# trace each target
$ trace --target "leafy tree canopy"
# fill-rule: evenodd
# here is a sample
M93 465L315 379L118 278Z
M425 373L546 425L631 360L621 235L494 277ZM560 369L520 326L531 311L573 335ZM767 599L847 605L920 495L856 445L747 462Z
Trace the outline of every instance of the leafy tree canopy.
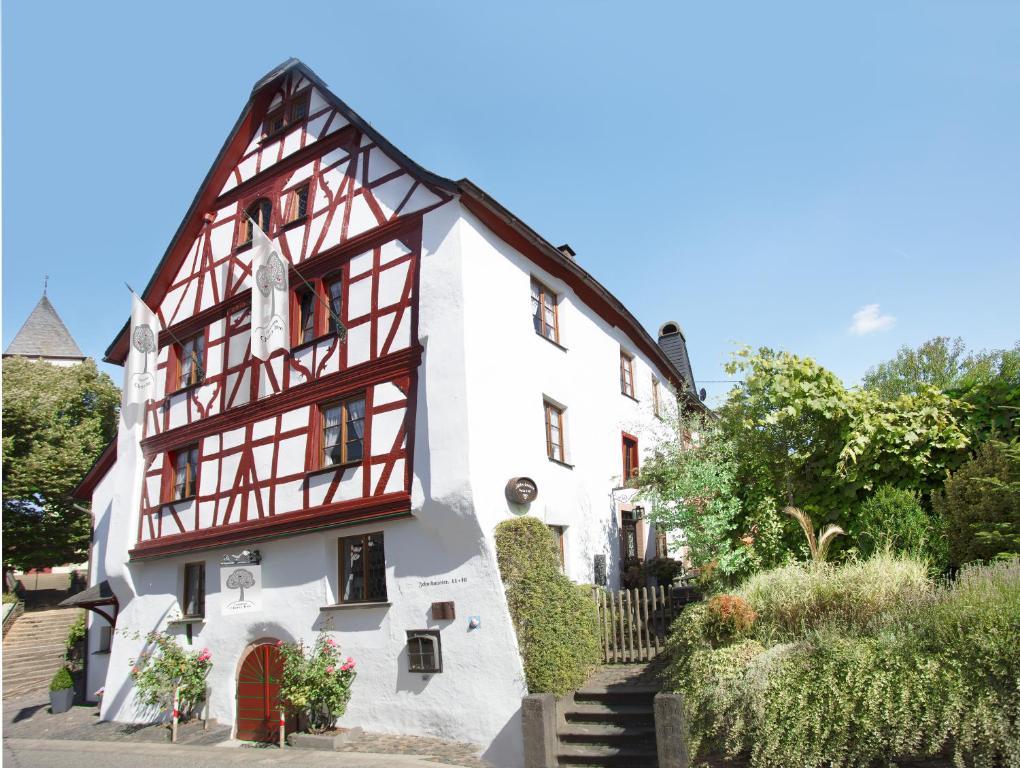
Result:
M846 389L837 377L810 359L763 348L755 353L748 349L738 352L728 366L729 373L742 375L742 384L734 389L720 412L723 427L735 442L741 467L740 486L772 499L778 507L790 504L805 508L815 520L829 518L881 484L927 491L940 485L947 471L960 463L969 441L960 420L967 407L931 387L923 386L915 393L903 394L888 402L868 389Z
M92 359L67 368L12 357L3 363L3 557L6 568L44 567L82 560L86 556L90 531L90 515L75 509L69 496L116 432L120 392L107 375L98 371Z
M905 346L900 349L895 358L871 368L863 378L863 387L885 401L892 401L904 394L917 394L929 386L953 396L972 406L966 419L969 435L978 442L992 437L1007 440L1020 436L1020 341L1010 349L968 352L961 338L934 337L915 349Z
M699 433L692 447L681 440L661 445L657 457L642 469L644 492L656 500L654 518L667 529L684 531L694 564L713 564L725 581L806 553L803 538L795 523L777 512L789 505L802 509L821 528L832 522L849 531L858 529L853 520L861 502L882 485L928 494L941 486L948 472L964 462L970 441L962 423L969 406L928 385L886 401L869 389L847 389L837 377L810 358L764 348L737 352L727 369L742 379L718 413L718 421L693 426L682 421L677 425L678 435Z
M862 381L864 388L874 391L883 399L892 400L901 395L918 393L925 385L942 391L967 388L999 378L1020 381L1020 341L1011 349L968 352L962 338L939 336L925 342L915 349L908 346L901 347L894 358L869 369Z

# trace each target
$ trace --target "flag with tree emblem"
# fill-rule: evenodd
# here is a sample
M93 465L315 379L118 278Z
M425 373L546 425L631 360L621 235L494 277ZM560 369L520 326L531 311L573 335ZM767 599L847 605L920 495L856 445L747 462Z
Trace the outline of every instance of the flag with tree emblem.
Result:
M253 356L262 360L268 359L273 352L280 349L289 350L290 344L288 261L282 255L277 240L271 241L255 222L249 219L253 234L252 261L251 347Z
M124 406L141 405L156 398L158 354L159 320L155 313L132 291L132 307L130 328L129 347L125 368Z

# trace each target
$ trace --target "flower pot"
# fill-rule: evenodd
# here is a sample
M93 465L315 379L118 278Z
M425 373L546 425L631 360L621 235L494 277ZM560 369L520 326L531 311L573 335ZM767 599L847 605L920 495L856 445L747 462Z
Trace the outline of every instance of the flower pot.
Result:
M70 709L74 700L74 688L50 691L51 713L54 714L64 713Z

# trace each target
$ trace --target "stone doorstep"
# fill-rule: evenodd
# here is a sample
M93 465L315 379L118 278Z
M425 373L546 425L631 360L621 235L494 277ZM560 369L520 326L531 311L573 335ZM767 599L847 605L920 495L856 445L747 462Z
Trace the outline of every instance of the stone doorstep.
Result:
M329 751L338 751L346 744L350 744L363 734L363 729L358 727L347 729L339 729L335 731L321 734L314 734L297 732L287 735L287 744L293 748L302 749L311 749Z

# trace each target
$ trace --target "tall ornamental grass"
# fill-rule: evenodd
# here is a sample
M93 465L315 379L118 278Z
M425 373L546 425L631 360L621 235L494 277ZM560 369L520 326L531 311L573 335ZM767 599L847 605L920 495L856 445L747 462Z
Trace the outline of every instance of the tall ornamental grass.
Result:
M954 583L937 584L927 579L923 562L881 555L873 560L841 566L792 566L754 576L725 604L713 601L686 612L675 622L669 643L673 661L668 673L675 689L683 693L692 751L702 757L716 752L749 758L753 768L862 768L895 764L897 757L947 755L959 766L1020 768L1020 560L964 569ZM735 600L747 606L734 612ZM739 623L725 616L743 616Z

